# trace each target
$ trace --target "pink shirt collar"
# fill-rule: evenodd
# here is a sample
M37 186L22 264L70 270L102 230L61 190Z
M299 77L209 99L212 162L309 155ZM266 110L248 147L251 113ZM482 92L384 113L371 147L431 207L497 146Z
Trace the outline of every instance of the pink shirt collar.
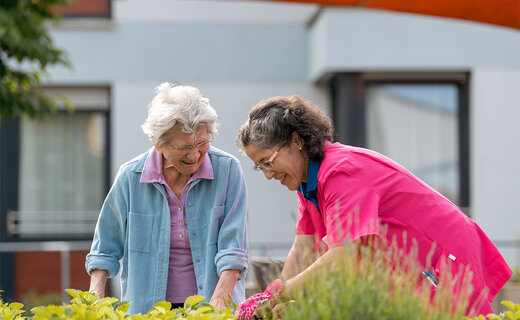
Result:
M163 158L161 154L154 148L152 148L146 159L145 165L144 165L140 182L143 183L165 183L164 177L162 172L163 162ZM212 180L214 177L211 161L207 153L204 157L203 161L191 178L190 181L193 181L197 179L205 179Z

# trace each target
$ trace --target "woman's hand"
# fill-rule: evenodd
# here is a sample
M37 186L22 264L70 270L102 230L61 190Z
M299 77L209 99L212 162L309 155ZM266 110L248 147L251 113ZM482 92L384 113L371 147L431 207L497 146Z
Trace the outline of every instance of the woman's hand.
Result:
M230 303L230 298L223 296L217 296L213 295L209 302L212 305L219 310L221 310L227 308L226 303L227 302L229 307Z
M226 308L226 303L225 305L224 299L229 302L228 297L231 297L232 294L240 273L240 270L225 270L221 273L219 281L211 298L209 303L215 307L220 310Z
M260 317L264 315L270 314L275 306L279 301L281 297L281 292L283 289L283 283L278 279L270 283L267 287L263 293L258 293L254 295L247 299L236 308L235 314L239 320L247 320L251 319L253 315Z

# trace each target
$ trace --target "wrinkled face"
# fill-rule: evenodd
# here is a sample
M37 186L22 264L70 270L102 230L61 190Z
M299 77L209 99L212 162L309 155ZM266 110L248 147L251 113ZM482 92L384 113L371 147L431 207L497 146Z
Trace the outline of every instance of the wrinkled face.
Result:
M165 167L172 167L182 175L191 175L196 172L196 171L202 163L206 154L210 147L210 137L206 125L200 125L197 129L195 135L183 132L179 127L175 126L170 130L170 139L163 146L154 146L162 155L165 161Z
M277 146L272 148L265 149L256 147L252 145L247 146L244 149L249 158L255 163L253 164L260 166L263 173L268 180L275 179L292 191L297 190L302 181L307 181L307 159L304 154L300 149L301 144L294 140L287 144L281 147ZM278 152L272 161L271 165L267 165L269 160L277 150ZM267 164L263 167L271 167L271 169L266 169L262 167L262 164Z

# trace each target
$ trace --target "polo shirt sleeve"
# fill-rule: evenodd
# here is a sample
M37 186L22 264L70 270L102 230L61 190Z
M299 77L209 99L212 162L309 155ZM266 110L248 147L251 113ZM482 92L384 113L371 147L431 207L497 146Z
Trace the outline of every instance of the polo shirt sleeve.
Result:
M333 169L323 180L319 182L319 188L318 193L321 197L320 205L327 233L327 239L329 246L337 246L342 245L347 241L351 242L368 235L379 235L378 217L380 197L369 184L345 169Z
M296 230L296 235L311 235L315 234L315 229L309 212L306 205L306 201L301 193L297 191L298 199L298 214Z

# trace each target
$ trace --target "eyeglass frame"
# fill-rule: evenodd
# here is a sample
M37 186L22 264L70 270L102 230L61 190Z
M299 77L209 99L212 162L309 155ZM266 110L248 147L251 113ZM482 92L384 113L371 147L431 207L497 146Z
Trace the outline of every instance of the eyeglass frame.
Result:
M215 139L211 138L208 141L202 142L198 144L194 145L188 145L180 147L179 146L175 146L171 144L168 141L167 143L172 149L178 152L184 153L188 153L192 151L194 149L201 150L206 144L210 144Z
M266 170L271 171L273 168L274 167L273 162L282 146L280 146L271 156L268 160L260 164L256 165L253 166L253 170L257 171L261 171Z

